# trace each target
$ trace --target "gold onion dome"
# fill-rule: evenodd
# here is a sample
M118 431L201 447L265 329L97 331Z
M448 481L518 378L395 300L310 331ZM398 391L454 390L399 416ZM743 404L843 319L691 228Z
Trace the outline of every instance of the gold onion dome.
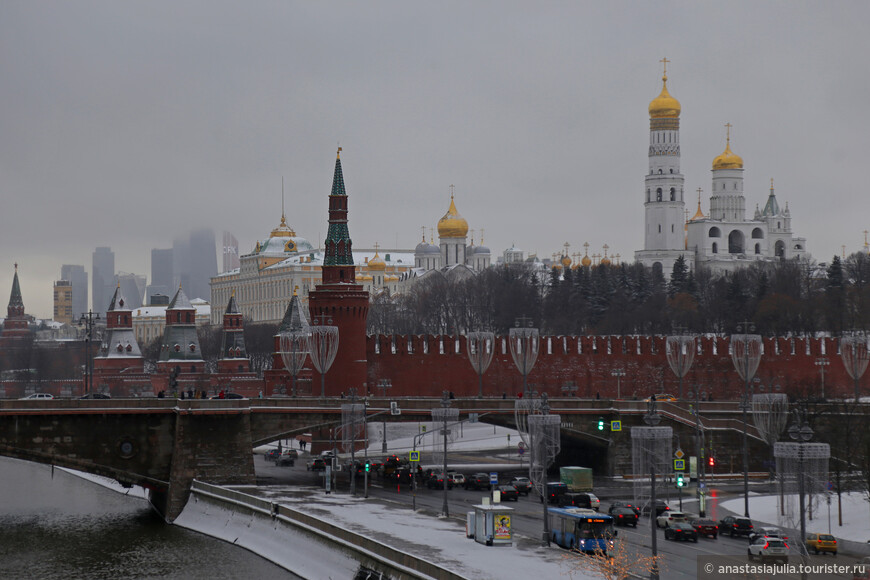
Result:
M465 238L469 229L467 221L459 215L454 202L453 196L451 194L451 201L448 211L439 221L437 227L440 238Z
M377 250L375 255L372 259L368 261L368 269L371 271L384 271L386 267L385 261L378 256Z
M726 169L743 169L743 161L741 157L733 153L730 148L730 136L726 142L726 146L725 151L713 160L712 168L713 170Z
M671 96L667 89L667 74L662 76L663 86L661 94L649 103L649 114L651 118L679 118L681 111L681 106L678 100Z

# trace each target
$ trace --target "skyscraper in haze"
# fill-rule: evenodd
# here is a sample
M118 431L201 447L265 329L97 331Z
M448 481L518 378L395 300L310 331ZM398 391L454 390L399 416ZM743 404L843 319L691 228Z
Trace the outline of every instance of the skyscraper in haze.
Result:
M151 249L151 283L147 288L147 296L146 303L150 303L150 297L159 294L168 296L174 293L173 274L173 249Z
M221 273L228 272L240 268L240 263L238 241L230 232L224 231L223 234L223 243L222 268Z
M209 229L191 231L189 241L189 286L185 288L187 294L192 298L201 298L210 301L210 279L217 275L217 259L216 242L214 232Z
M62 265L61 272L61 279L69 281L71 286L72 296L72 318L76 320L88 311L88 280L86 272L83 265Z
M92 255L92 308L94 312L104 316L114 293L115 285L115 263L114 254L109 247L97 247Z

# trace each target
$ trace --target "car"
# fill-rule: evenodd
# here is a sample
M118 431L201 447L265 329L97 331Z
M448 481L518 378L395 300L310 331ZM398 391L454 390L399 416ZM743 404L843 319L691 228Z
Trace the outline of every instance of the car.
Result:
M577 507L599 511L600 501L594 494L588 493L567 492L559 496L559 503L560 507Z
M656 500L655 511L656 518L657 517L667 511L669 511L672 509L662 500ZM645 504L642 509L642 515L646 515L648 516L650 512L650 508L649 504Z
M295 461L298 457L298 452L292 449L286 450L275 458L275 466L293 466L295 463Z
M514 486L510 485L500 485L496 488L500 493L501 497L501 501L518 501L519 497L519 492Z
M613 501L608 510L608 514L612 515L616 509L623 508L628 508L632 510L637 516L641 516L641 512L640 508L633 504L628 502L618 501Z
M665 530L665 540L677 540L692 541L697 543L698 539L697 533L692 525L684 521L678 521L670 524Z
M264 459L267 461L275 461L279 457L281 453L278 449L269 449L264 455Z
M806 537L806 547L808 551L813 550L815 554L828 552L836 556L838 548L836 540L832 534L818 533L809 533Z
M690 521L691 524L695 529L699 536L708 536L716 539L718 535L718 524L715 520L709 519L698 518Z
M664 394L660 393L653 395L656 402L673 402L679 400L674 395L668 394ZM645 402L651 402L652 396L645 399Z
M754 530L752 522L749 518L732 516L728 516L719 521L719 526L720 534L728 533L731 537L738 535L751 536Z
M633 509L626 507L618 507L609 512L613 519L613 523L616 525L630 525L636 528L639 518L637 513Z
M513 486L517 489L518 493L528 496L532 489L532 485L531 480L527 477L513 477L508 483Z
M490 488L490 481L489 474L485 473L477 473L467 478L463 486L467 490L471 489L478 490L482 490Z
M445 479L441 473L432 473L426 481L426 487L432 489L444 489L444 485ZM447 481L447 488L452 490L453 485L448 476Z
M789 550L787 543L783 540L776 538L758 537L756 541L750 544L747 553L750 560L755 559L770 560L783 563L787 563Z
M781 539L785 541L789 539L779 528L767 527L763 527L761 528L753 528L753 532L749 534L749 542L752 543L759 537L765 537Z
M48 393L33 393L29 395L20 399L21 400L49 400L54 399L54 396Z
M448 477L451 483L455 486L465 485L464 484L466 480L464 474L457 472L448 472Z
M325 471L326 467L326 463L323 458L314 458L307 462L306 467L307 471Z
M675 522L688 523L689 518L687 513L669 510L656 518L656 526L659 527L666 528L672 526Z
M80 400L104 400L113 398L109 394L96 392L92 392L84 395L80 397Z
M548 482L546 488L546 495L548 503L556 504L560 504L560 497L568 492L568 488L565 483L557 482ZM544 500L542 496L541 500L542 504Z

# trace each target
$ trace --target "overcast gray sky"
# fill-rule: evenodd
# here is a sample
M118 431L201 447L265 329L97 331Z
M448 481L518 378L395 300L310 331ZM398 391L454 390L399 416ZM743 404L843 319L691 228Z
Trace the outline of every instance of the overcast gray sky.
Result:
M315 244L324 236L335 151L340 141L354 246L414 246L448 209L450 184L454 184L457 208L496 255L512 244L547 258L567 241L575 252L587 241L595 253L606 243L626 259L643 245L643 179L647 169L648 103L661 91L661 57L669 58L669 90L681 103L682 168L688 191L709 190L711 161L725 148L725 122L732 123L732 150L744 158L747 214L765 201L772 176L780 204L790 204L795 234L807 237L809 250L818 261L860 249L870 223L865 185L870 136L870 75L867 68L870 2L433 2L62 2L3 1L0 5L0 183L2 198L0 292L8 293L16 261L28 313L51 317L52 285L64 263L83 264L90 275L92 249L105 245L115 250L116 269L150 275L150 248L171 246L172 238L202 225L235 233L245 254L279 222L284 176L288 224Z

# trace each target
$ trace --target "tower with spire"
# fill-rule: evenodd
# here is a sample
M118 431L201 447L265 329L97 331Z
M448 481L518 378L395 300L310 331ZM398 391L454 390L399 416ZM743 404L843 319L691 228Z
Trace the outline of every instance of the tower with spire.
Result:
M144 372L144 360L133 330L132 312L118 283L106 313L106 332L100 347L99 355L94 358L94 386L101 390L109 390L113 396L127 395L127 392L120 393L111 387L124 381L113 380L114 376L122 372L126 374Z
M691 259L685 247L685 224L684 177L680 170L680 147L679 120L681 109L679 101L670 95L667 86L667 69L668 59L663 58L662 92L649 104L648 110L650 118L650 139L648 153L648 170L644 185L644 206L645 210L644 249L636 252L636 260L645 265L660 269L666 274L670 273L677 258L682 254L687 260Z
M7 308L7 316L3 323L2 336L4 346L8 346L12 340L25 338L30 336L29 325L28 320L25 314L25 309L19 281L17 262L14 266L14 275L10 297Z
M326 391L327 395L336 395L350 388L356 388L358 393L366 394L367 372L366 349L366 325L369 306L369 295L362 285L356 283L354 262L351 252L352 243L348 227L348 198L345 188L339 148L336 159L332 189L329 198L329 222L322 271L322 283L317 285L315 290L309 293L309 313L313 322L333 325L339 328L338 349L336 357L325 378Z

